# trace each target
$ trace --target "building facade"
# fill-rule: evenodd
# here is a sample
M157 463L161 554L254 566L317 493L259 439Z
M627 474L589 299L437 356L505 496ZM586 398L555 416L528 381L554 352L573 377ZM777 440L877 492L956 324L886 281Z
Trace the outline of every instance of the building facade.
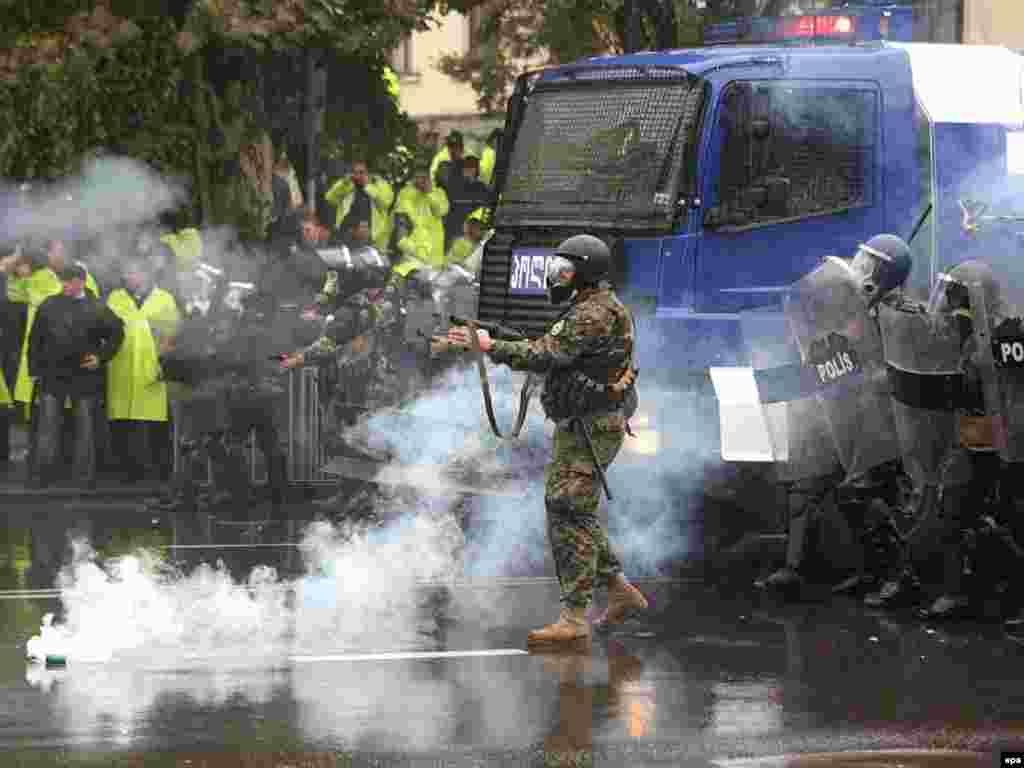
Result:
M400 78L400 103L403 110L413 117L425 132L436 131L443 137L452 129L479 135L503 125L505 116L484 116L478 112L476 93L470 83L458 81L439 70L439 62L445 54L469 54L477 44L480 25L479 10L466 15L455 12L439 15L429 30L413 32L392 54L392 67Z

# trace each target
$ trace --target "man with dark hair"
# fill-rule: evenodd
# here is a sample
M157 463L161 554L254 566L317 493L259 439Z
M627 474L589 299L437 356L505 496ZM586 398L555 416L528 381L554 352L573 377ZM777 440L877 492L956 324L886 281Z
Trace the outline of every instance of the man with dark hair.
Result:
M436 154L431 163L431 177L435 184L447 193L450 181L459 175L459 169L464 158L465 145L462 133L456 130L452 130L446 140L445 148Z
M14 394L15 401L29 405L33 400L33 386L29 371L28 351L30 346L30 335L38 309L47 298L60 294L63 290L61 275L68 266L81 266L86 273L84 288L94 299L99 297L98 287L92 276L82 265L74 260L73 254L74 244L61 238L54 238L44 243L33 243L26 247L27 259L31 262L30 273L24 284L25 296L28 306L25 324L26 328Z
M28 346L28 374L39 387L36 433L37 446L34 453L33 482L38 485L47 485L59 455L66 401L70 401L74 420L73 470L75 479L87 487L95 486L98 452L97 437L99 432L105 386L105 367L119 349L124 337L124 322L86 290L87 273L81 265L72 264L64 268L60 275L64 291L43 301L33 323Z
M371 235L374 245L383 252L387 247L390 234L390 212L394 197L393 187L385 180L377 177L371 177L366 159L358 158L352 164L350 176L335 183L326 194L325 199L336 208L335 229L341 233L347 233L359 222L365 221L370 223Z
M412 261L441 271L445 266L444 218L449 211L449 200L444 190L432 185L429 170L424 164L415 169L412 183L403 188L399 195L395 209L396 230L402 229L398 222L403 214L412 228L397 240L398 263Z
M445 219L445 249L451 248L451 244L463 234L463 225L469 214L479 208L488 206L490 202L490 188L479 180L480 162L476 156L470 154L462 161L460 174L450 178L447 191L450 203L449 212Z

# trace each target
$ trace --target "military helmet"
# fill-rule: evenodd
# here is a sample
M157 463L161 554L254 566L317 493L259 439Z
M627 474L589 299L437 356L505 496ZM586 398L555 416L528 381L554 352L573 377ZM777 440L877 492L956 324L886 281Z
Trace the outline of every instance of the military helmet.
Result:
M876 300L893 290L903 286L911 272L912 262L909 246L902 238L891 234L879 234L860 245L852 263L853 269L863 278L862 287L869 297Z
M555 250L554 256L568 259L574 266L579 287L593 285L608 276L611 269L611 255L610 250L603 240L595 236L587 234L582 234L571 237L560 244Z

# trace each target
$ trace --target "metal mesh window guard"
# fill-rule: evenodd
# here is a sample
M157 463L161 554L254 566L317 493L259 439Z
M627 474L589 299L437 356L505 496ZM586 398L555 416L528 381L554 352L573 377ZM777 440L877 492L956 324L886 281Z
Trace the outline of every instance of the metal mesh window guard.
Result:
M751 85L740 83L727 90L720 115L721 157L721 201L725 221L749 226L821 214L874 203L874 160L877 129L876 94L868 90L809 87L803 84Z
M671 216L687 135L686 125L696 119L691 93L698 85L681 70L596 69L557 75L553 82L538 81L529 99L512 154L502 200L502 218L513 223L518 219L563 219L568 216L615 221L623 219L665 219Z

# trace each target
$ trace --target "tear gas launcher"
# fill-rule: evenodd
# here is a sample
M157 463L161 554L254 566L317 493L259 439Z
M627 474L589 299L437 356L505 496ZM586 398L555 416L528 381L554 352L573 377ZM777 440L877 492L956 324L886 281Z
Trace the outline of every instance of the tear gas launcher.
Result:
M470 339L471 349L476 361L480 380L485 409L492 431L497 438L514 439L518 437L524 425L530 399L536 386L538 379L534 373L528 373L520 393L519 410L512 431L507 435L503 434L497 424L484 356L479 344L477 330L485 330L493 339L512 341L526 340L526 336L518 331L495 323L484 322L452 314L449 319L453 327L467 327L470 331ZM431 340L431 353L445 351L452 348L446 337L433 336Z

